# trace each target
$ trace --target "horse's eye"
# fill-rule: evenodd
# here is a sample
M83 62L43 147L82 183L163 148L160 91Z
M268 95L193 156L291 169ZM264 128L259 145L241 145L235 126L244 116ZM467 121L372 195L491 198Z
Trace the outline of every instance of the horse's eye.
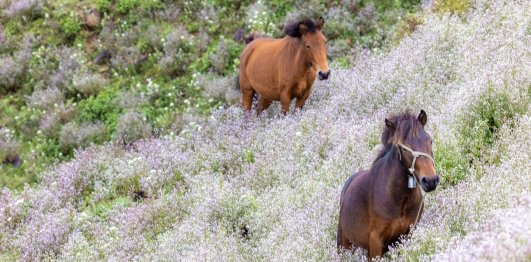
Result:
M307 48L310 48L309 44L308 46L307 44Z

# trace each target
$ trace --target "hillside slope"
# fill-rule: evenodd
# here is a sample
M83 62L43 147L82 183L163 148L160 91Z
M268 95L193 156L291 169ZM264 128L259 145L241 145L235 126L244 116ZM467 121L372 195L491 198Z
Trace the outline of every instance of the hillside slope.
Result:
M529 259L530 222L531 150L531 113L528 109L531 99L531 15L530 1L477 0L470 12L462 16L426 14L424 25L388 52L359 51L349 59L351 69L342 69L332 63L334 73L329 81L317 82L304 110L281 117L276 103L266 115L246 119L238 105L216 110L203 122L190 124L182 133L137 142L128 147L112 143L76 151L74 161L56 165L42 176L42 182L19 193L4 188L0 196L0 260L7 260L118 261L327 261L340 260L335 247L339 196L344 180L355 171L368 168L378 148L380 133L386 116L409 109L416 112L423 108L428 114L427 130L434 139L436 167L445 180L438 190L427 195L425 213L418 227L404 243L385 256L387 260L489 260L500 258ZM361 258L366 254L360 250L342 256L352 260Z
M343 57L356 45L365 46L381 45L413 30L420 21L416 19L419 0L399 0L390 2L386 0L293 0L271 1L252 0L236 1L228 0L177 1L154 0L0 0L0 187L22 189L25 183L32 184L39 181L38 174L57 159L67 162L73 155L73 150L125 138L129 142L148 137L162 129L174 128L177 132L185 125L209 115L210 110L239 102L239 91L234 88L240 54L244 47L242 35L257 30L276 38L283 37L285 24L307 18L318 19L321 15L326 21L324 33L329 40L327 46L330 58Z

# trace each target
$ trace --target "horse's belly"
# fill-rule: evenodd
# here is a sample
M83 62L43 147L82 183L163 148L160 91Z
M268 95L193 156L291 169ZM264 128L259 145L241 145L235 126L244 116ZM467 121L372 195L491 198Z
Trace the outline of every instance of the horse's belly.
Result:
M248 64L246 68L246 73L252 87L260 96L273 101L280 101L280 96L281 92L280 88L278 84L278 76L277 67L274 62L274 60L257 60L258 56L254 56L249 59Z
M252 87L260 96L273 101L280 101L280 93L281 95L280 89L277 84L273 79L261 78L250 78L250 82Z

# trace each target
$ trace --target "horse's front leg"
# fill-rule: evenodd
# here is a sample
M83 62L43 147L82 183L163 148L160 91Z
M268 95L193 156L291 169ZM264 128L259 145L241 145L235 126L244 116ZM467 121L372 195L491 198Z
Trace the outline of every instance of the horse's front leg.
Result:
M265 98L261 96L260 95L260 99L257 108L257 114L259 114L264 111L271 105L272 101Z
M305 102L308 98L311 92L311 87L312 86L308 87L306 91L305 91L301 97L297 98L296 104L296 108L302 109L305 104Z
M372 231L370 234L370 243L369 250L370 258L371 260L377 258L375 257L380 257L381 259L383 252L383 242L380 235L378 231Z
M280 100L282 108L282 112L285 116L288 113L291 100L292 100L291 94L285 91L281 93L281 95Z

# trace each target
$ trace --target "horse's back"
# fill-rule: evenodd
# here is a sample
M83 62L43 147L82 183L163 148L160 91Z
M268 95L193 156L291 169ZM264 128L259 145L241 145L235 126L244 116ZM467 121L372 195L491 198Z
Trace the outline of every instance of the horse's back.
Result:
M275 67L276 63L278 63L280 54L282 53L282 46L281 39L259 38L253 41L245 48L243 53L247 53L247 57L243 58L247 61L246 69L254 67L253 63L261 65L263 71L263 66ZM249 52L245 52L247 50Z
M264 43L272 43L276 42L281 39L269 38L257 38L255 39L247 45L253 47L255 47L260 45Z
M243 51L241 56L241 60L243 59L247 61L251 55L255 56L256 51L258 51L258 53L261 53L262 49L266 48L277 42L278 42L279 39L267 38L259 38L255 39L246 46Z
M344 197L344 195L347 189L353 180L357 177L368 172L368 170L363 170L358 172L357 172L350 176L346 181L343 187L340 198L340 202L342 202Z

